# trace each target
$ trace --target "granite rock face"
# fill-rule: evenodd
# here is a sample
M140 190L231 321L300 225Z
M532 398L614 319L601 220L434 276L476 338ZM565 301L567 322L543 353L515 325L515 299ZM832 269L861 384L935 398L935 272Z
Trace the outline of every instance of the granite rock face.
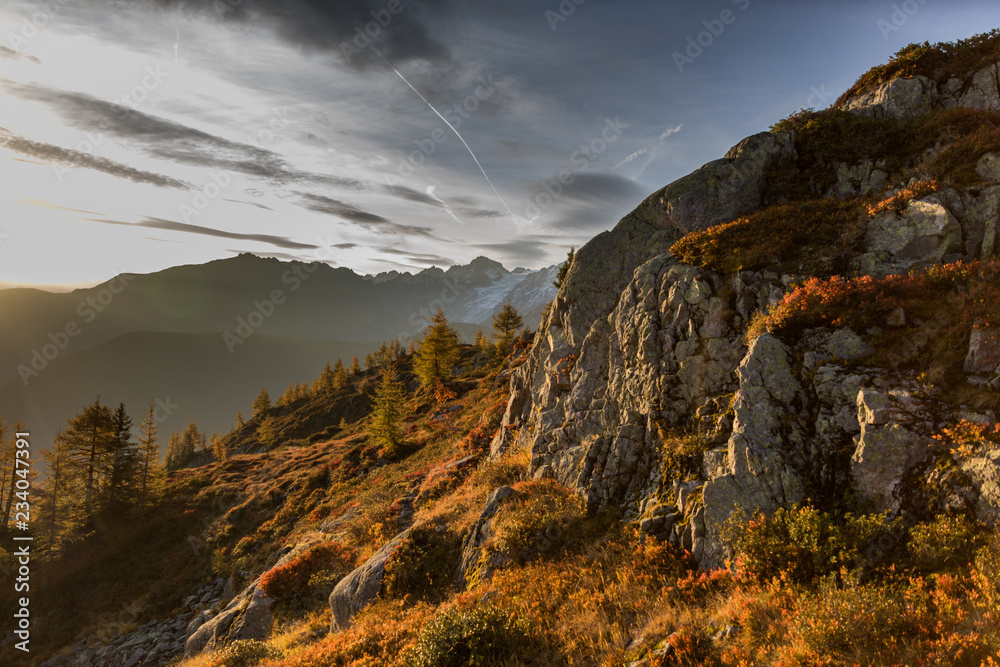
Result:
M793 341L765 335L748 344L745 335L751 319L778 303L798 278L765 271L717 272L680 263L668 253L672 242L685 234L736 219L765 205L769 173L797 159L793 134L767 133L745 139L726 155L653 194L621 222L580 249L560 291L537 332L529 359L512 374L510 399L492 449L495 456L515 446L531 453L529 475L550 476L579 493L591 511L616 506L643 530L689 549L707 568L721 565L727 556L722 527L734 512L750 514L813 499L853 495L871 510L903 511L917 503L914 480L932 475L930 435L958 416L923 398L918 382L873 365L868 333L839 328L810 330ZM984 184L963 190L947 187L870 220L849 269L856 275L885 276L953 261L995 257L1000 203L1000 157L987 155L976 165ZM991 81L995 68L986 68L967 82L940 84L920 77L893 80L846 102L842 108L880 118L905 118L936 109L960 106L1000 109ZM825 197L888 196L903 189L889 190L887 161L872 158L859 164L830 164L834 184ZM991 515L991 459L967 463L970 472L952 474L948 482L957 489L948 500ZM985 332L972 337L966 371L971 383L1000 382L1000 355ZM700 460L681 478L670 467L669 442L698 442ZM905 357L926 346L936 330L929 323L922 333L903 341L898 356ZM900 307L886 318L885 327L900 329L910 323L909 314Z

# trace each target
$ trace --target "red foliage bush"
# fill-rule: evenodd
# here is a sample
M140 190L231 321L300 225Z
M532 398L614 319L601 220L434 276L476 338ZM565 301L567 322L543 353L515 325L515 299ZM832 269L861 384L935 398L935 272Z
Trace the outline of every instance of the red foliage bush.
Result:
M346 573L352 568L356 557L355 551L339 542L326 542L309 547L300 554L284 563L273 568L260 577L260 589L277 600L289 602L310 595L310 578L319 572L339 570Z

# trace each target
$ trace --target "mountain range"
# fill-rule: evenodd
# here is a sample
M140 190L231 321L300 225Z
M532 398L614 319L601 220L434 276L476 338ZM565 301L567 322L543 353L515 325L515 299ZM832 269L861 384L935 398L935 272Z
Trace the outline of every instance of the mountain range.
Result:
M238 411L249 412L250 403L263 385L275 396L287 386L316 379L327 360L362 358L382 342L397 339L404 345L418 338L439 306L457 331L469 341L479 328L489 334L493 312L508 301L523 315L526 325L537 328L543 308L555 296L556 265L535 271L519 268L512 271L485 256L446 270L432 267L415 274L394 272L368 276L318 263L307 264L243 255L200 265L180 266L149 274L122 274L93 287L62 294L22 288L0 290L0 311L13 315L0 322L0 396L5 413L31 421L38 442L49 442L66 420L99 395L104 403L124 402L134 416L152 401L159 407L163 431L179 430L192 420L205 432L229 431Z

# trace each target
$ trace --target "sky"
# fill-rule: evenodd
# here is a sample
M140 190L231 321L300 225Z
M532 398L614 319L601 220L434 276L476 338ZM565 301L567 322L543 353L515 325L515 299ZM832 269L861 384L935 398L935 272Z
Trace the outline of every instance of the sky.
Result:
M445 267L486 255L512 268L548 266L615 223L653 192L798 109L827 107L865 71L911 42L956 40L1000 26L1000 2L965 0L685 0L681 1L529 0L5 0L0 7L0 287L27 285L62 290L102 282L122 272L145 273L249 253L286 260L319 261L365 273Z

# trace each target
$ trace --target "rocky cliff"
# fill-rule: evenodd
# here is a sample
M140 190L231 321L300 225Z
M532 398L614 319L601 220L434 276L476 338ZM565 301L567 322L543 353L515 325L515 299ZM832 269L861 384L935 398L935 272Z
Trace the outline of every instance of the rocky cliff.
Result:
M963 75L896 76L859 85L826 112L805 111L737 144L728 154L653 194L615 226L581 248L536 336L529 361L516 371L501 430L491 444L494 455L515 446L531 452L530 475L551 475L584 497L591 511L617 505L647 533L664 536L692 551L704 567L720 565L727 554L720 534L729 516L810 501L850 502L879 511L915 510L931 502L970 505L979 518L994 520L998 499L996 459L983 456L956 457L928 446L950 423L995 421L993 393L979 394L974 409L946 391L928 390L919 364L892 363L874 352L872 340L893 326L908 333L908 359L915 362L946 323L909 322L904 308L858 332L832 323L790 335L748 334L749 323L776 308L807 278L829 279L832 274L875 280L950 263L993 260L1000 194L995 113L1000 110L1000 64L989 63ZM796 227L812 224L804 210L836 200L858 208L831 238L840 254L824 268L786 259L801 254ZM999 360L989 330L978 321L961 332L962 384L992 382ZM753 242L783 245L769 262L691 261L677 240L701 235L703 259L744 226L752 233L739 238L728 254L738 256ZM941 469L954 471L932 502L926 485L906 484L908 478L940 476ZM791 234L765 224L782 212ZM971 131L978 139L974 147L962 133Z

